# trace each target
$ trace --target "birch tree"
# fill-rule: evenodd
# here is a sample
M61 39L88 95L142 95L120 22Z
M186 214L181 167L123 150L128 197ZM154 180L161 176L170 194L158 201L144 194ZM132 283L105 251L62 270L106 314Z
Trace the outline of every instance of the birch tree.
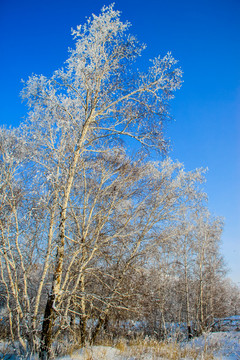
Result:
M29 183L29 179L28 174L24 171L26 155L24 142L19 139L17 131L11 130L1 129L0 134L0 187L1 191L0 202L0 254L1 258L0 265L0 279L2 286L3 294L8 311L8 327L11 339L13 342L17 340L26 352L28 345L34 346L33 339L31 335L31 316L32 312L31 303L31 296L34 292L34 286L31 279L32 271L37 256L35 238L40 235L41 227L36 214L37 206L37 202L33 193L25 191L25 185Z
M106 150L110 146L117 143L125 137L134 139L144 146L153 147L161 152L165 149L166 143L163 137L163 123L169 117L168 108L168 102L173 96L173 92L181 86L181 70L175 67L176 62L169 52L164 58L158 57L153 60L149 70L145 73L137 73L134 69L134 61L141 53L145 46L140 44L135 37L128 34L129 24L121 22L119 12L114 10L112 5L103 9L99 16L92 15L83 26L79 26L73 32L76 47L70 51L70 55L63 69L57 70L51 78L33 75L29 78L22 93L31 108L27 122L23 127L29 144L33 141L32 161L38 163L41 170L49 180L48 184L51 188L53 202L48 239L49 245L52 241L53 225L56 209L60 209L58 221L58 238L56 242L56 254L52 284L45 311L42 332L42 343L41 356L50 356L49 350L52 342L52 329L54 325L56 314L54 310L58 302L61 286L65 253L67 211L72 190L76 177L76 170L82 166L82 161L87 154ZM42 283L45 278L48 265L46 260L42 276Z
M206 210L195 214L194 234L195 238L195 249L196 255L195 272L197 288L196 311L196 318L198 321L199 331L202 332L213 319L213 288L218 283L219 277L214 277L214 273L220 272L224 270L224 266L219 253L219 246L223 225L223 220L219 217L212 217L209 212ZM207 299L207 290L210 286L209 299ZM210 278L212 274L213 278Z

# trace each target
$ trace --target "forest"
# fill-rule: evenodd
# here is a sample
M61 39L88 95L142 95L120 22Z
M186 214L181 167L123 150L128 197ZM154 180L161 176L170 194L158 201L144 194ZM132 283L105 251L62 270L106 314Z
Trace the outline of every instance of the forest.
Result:
M17 351L22 354L38 353L41 360L54 358L54 343L75 345L96 344L105 339L113 341L121 337L129 339L139 336L162 340L167 338L173 329L170 324L178 327L179 335L190 339L213 327L216 319L240 313L240 289L227 278L227 269L220 250L223 219L210 213L204 188L206 169L185 170L183 164L172 160L168 155L168 142L165 136L165 126L171 119L170 104L182 82L182 72L171 53L151 60L149 69L142 71L138 70L138 61L145 48L129 31L130 24L121 22L119 12L111 5L102 9L100 15L92 15L85 24L72 31L76 46L69 51L69 57L61 69L55 71L51 77L32 75L25 83L21 94L28 107L26 119L16 128L1 127L0 132L0 332L2 339L18 345Z

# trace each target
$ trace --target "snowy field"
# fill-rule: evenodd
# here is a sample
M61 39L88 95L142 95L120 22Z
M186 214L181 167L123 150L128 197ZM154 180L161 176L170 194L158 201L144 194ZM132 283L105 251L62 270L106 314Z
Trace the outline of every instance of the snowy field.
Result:
M77 351L71 355L59 358L62 360L69 360L73 359L78 360L162 360L173 359L198 360L203 359L208 360L212 359L225 360L240 360L240 332L234 331L229 332L221 332L205 334L199 338L193 340L186 344L182 344L181 348L175 344L152 346L145 344L133 346L131 347L127 346L120 349L104 346L95 346Z
M96 346L88 347L73 351L68 351L68 355L57 357L58 360L140 360L165 360L169 359L180 360L229 360L240 360L240 315L222 320L216 324L219 330L225 330L206 333L200 337L192 339L191 341L178 344L176 342L168 343L161 343L151 340L137 341L131 344L127 344L123 341L119 341L115 347L105 346ZM0 359L9 360L18 360L22 359L37 360L37 357L19 357L12 355L10 350L3 341L0 345Z

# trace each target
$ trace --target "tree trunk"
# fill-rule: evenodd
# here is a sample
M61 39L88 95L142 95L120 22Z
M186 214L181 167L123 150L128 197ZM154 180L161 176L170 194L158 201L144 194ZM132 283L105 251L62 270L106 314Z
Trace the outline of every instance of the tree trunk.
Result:
M51 349L50 349L52 341L52 330L54 325L56 314L55 310L56 306L57 298L60 294L61 282L62 276L64 255L65 239L65 233L67 213L67 209L70 195L75 174L77 165L80 155L81 148L85 139L89 126L89 122L91 121L90 116L83 127L82 135L81 133L78 143L76 145L75 150L72 161L69 171L68 177L65 188L64 197L63 197L60 215L59 234L59 241L57 249L56 259L56 263L53 278L51 295L50 295L46 305L43 323L42 332L42 341L41 345L40 354L44 353L47 355L46 359L48 359L50 355Z
M53 333L53 327L55 318L54 303L55 299L53 294L50 294L48 298L45 310L43 323L42 328L42 333L40 351L39 358L42 360L50 359L52 354L51 353L51 348L53 336L52 331Z
M87 319L86 312L85 293L85 278L83 273L81 276L81 308L80 327L80 335L81 345L83 345L84 347L86 340L86 335ZM83 256L83 260L85 260L86 256L85 251L84 249Z
M80 318L80 325L79 323L80 331L80 341L82 346L84 346L86 342L86 329L87 321L86 316L82 315Z
M53 339L53 327L55 322L56 314L56 305L57 295L59 295L61 282L62 270L64 254L64 250L65 236L62 235L65 233L65 219L63 215L62 217L63 219L60 224L60 245L57 250L56 258L57 258L55 271L54 273L51 293L48 298L45 310L43 323L42 330L41 344L40 351L40 358L42 360L51 358L51 346Z
M99 317L98 322L95 328L92 333L90 341L90 344L93 345L97 337L97 336L99 333L103 324L104 324L106 317L106 315L102 315L104 316Z
M190 317L190 311L189 294L189 286L188 279L187 262L187 254L185 249L184 269L185 285L186 307L186 313L187 329L187 333L188 339L189 341L192 337L192 333Z

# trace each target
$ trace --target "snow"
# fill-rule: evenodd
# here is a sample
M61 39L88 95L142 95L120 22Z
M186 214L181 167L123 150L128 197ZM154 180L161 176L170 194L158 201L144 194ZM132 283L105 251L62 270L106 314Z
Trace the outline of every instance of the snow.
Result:
M207 333L198 338L196 338L187 343L183 343L181 347L182 350L186 349L186 357L176 357L176 359L187 360L211 358L211 359L232 360L240 360L240 331L230 331L228 332L223 332ZM137 347L133 348L127 347L125 350L121 351L115 348L106 346L95 346L91 347L85 348L75 352L71 355L59 358L59 360L118 360L165 360L170 358L168 357L157 356L158 351L154 348L148 347L143 351L143 348L139 349L139 353L137 353ZM190 353L199 353L197 358ZM207 357L206 353L211 355Z
M182 342L180 345L175 342L162 344L150 339L143 340L129 346L124 342L116 347L104 346L89 346L75 351L68 355L63 356L56 358L59 360L165 360L169 359L184 360L204 360L208 359L223 360L240 360L240 316L217 320L224 331L206 333L199 337L195 338L188 342ZM0 359L17 360L23 359L36 360L38 356L32 357L17 357L5 342L0 342Z
M60 357L59 360L68 360L72 359L79 360L110 360L121 359L121 357L119 357L121 351L117 349L112 347L106 346L93 346L91 347L87 347L79 350L68 356Z
M224 360L235 360L240 359L240 331L230 331L228 332L218 332L205 334L198 338L192 340L186 347L193 347L197 349L206 349L214 354L214 358Z
M193 339L188 342L181 343L181 350L186 350L186 357L176 357L176 359L186 360L201 359L209 358L219 360L240 360L240 331L229 331L225 332L204 333L201 337ZM73 359L78 360L154 360L165 360L170 358L168 357L157 356L158 352L156 348L147 347L141 346L138 353L137 347L128 347L121 351L115 348L106 346L95 346L91 347L85 348L75 352L70 356L61 357L59 360L69 360ZM198 353L198 357L189 354L192 353ZM206 353L212 356L207 357Z

